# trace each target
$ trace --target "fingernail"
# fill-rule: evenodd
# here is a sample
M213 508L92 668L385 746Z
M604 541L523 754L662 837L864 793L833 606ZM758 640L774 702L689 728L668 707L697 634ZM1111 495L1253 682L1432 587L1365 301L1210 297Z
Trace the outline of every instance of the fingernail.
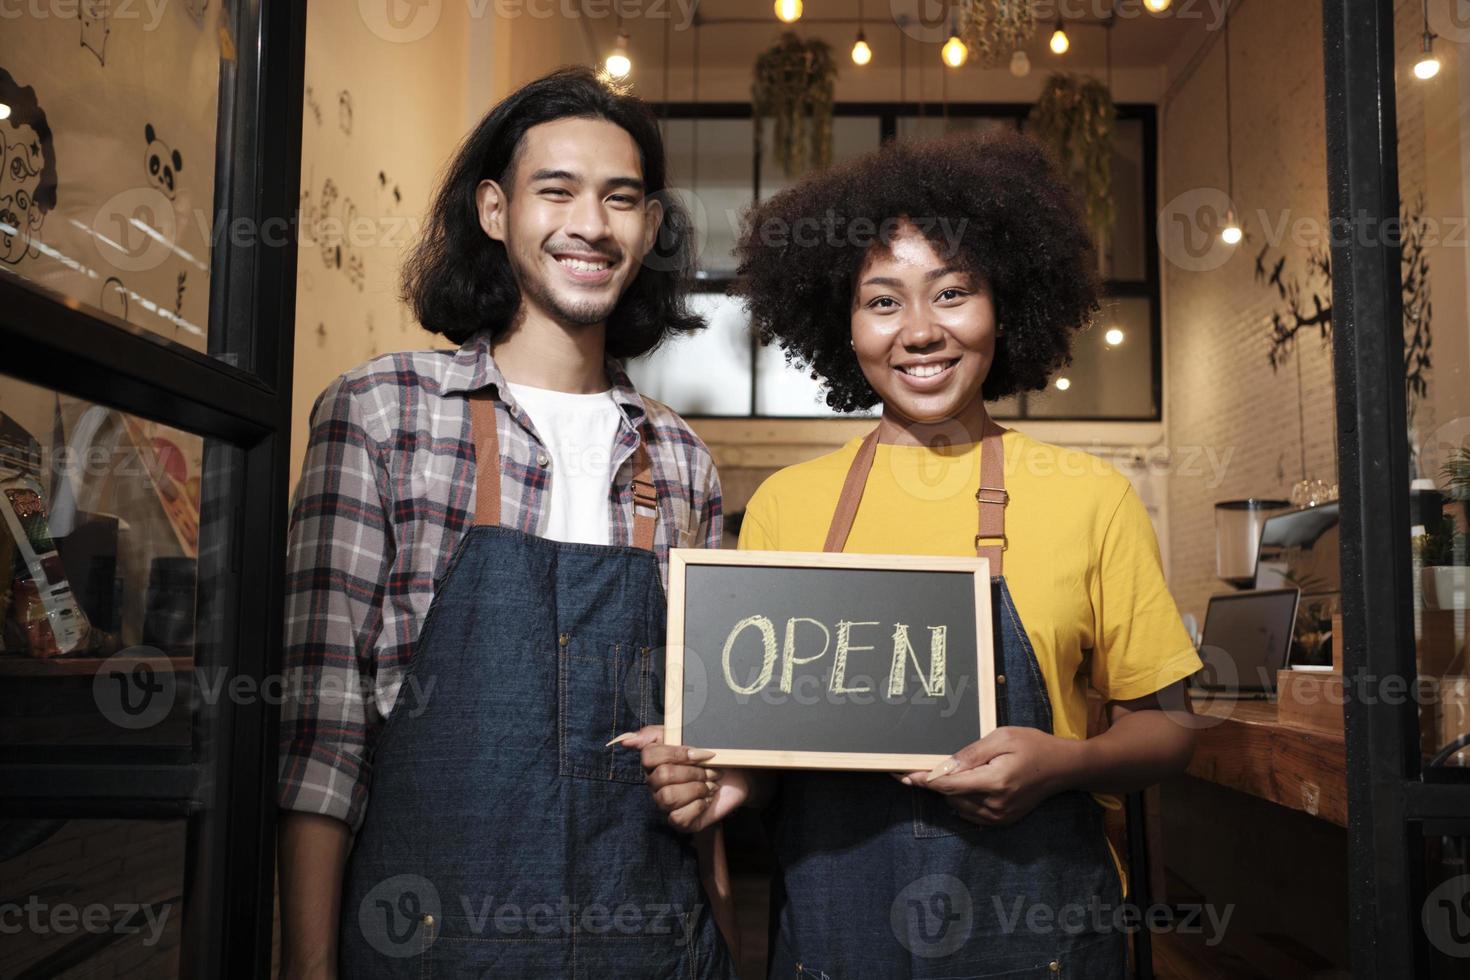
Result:
M952 758L943 761L930 770L928 774L928 779L936 779L946 775L954 771L958 766L958 761Z
M605 747L608 747L622 743L626 740L638 735L636 732L626 732L618 735L608 742Z
M717 783L708 781L705 783L707 791L707 794L713 794L717 788Z
M718 780L720 774L718 770L706 768L704 772L707 780Z
M686 758L692 762L700 762L705 761L714 757L716 753L712 750L694 749L689 749Z
M908 786L913 786L913 781L909 776L905 776L900 779L901 784Z

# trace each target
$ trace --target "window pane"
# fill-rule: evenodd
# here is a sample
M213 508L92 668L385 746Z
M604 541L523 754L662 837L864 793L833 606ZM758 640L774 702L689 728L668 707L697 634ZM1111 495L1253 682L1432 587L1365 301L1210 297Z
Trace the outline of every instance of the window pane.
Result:
M25 4L0 32L0 99L10 110L0 123L0 271L18 275L196 350L207 350L215 149L224 5L193 2L157 6L116 4L105 0L80 0L72 5Z
M754 182L752 120L743 119L670 119L662 122L668 162L670 187L680 189L679 199L689 207L699 232L699 266L702 275L716 277L732 275L735 265L733 251L744 211L752 201Z
M0 748L11 752L20 747L187 747L192 741L191 705L207 712L229 688L202 666L214 658L201 655L205 646L218 643L224 620L209 613L218 590L208 569L228 565L230 537L220 521L231 514L231 482L239 471L238 451L185 432L0 376L0 671Z
M1115 219L1104 261L1104 274L1107 278L1129 281L1143 281L1146 277L1144 182L1145 178L1144 161L1143 120L1136 119L1117 119L1112 164L1112 181Z
M832 162L836 164L852 159L878 148L881 143L881 120L875 116L835 116L832 121ZM788 177L775 158L772 145L774 124L772 120L763 120L764 132L764 154L761 163L760 189L763 200L796 183L799 177Z
M1027 395L1027 415L1041 418L1078 418L1093 417L1147 419L1156 415L1152 381L1152 338L1148 299L1128 297L1105 300L1095 327L1076 336L1073 347L1073 363L1059 371L1046 391Z
M940 112L934 115L898 117L896 131L898 139L924 139L938 137L950 132L986 132L994 130L1016 130L1016 120L1008 117L992 117L951 115L946 119Z
M879 409L838 415L826 403L826 390L820 382L811 377L811 371L787 364L783 351L777 345L760 348L757 360L757 384L756 407L758 415L765 416L816 417L875 417Z
M125 977L169 978L178 976L186 841L185 821L138 821L12 819L0 821L0 880L6 881L6 895L0 902L0 959L8 976Z
M651 355L627 362L628 373L638 390L688 416L748 416L751 412L751 361L748 322L743 305L736 299L717 293L700 293L691 298L691 307L708 319L709 327L703 331L668 341Z

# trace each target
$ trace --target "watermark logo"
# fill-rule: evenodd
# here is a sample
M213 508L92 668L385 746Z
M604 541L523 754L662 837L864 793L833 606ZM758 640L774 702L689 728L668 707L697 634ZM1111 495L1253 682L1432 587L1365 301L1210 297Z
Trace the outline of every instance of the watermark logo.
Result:
M1440 37L1458 44L1470 43L1470 0L1435 0L1428 5L1429 30Z
M391 43L409 43L420 40L429 34L438 24L443 12L443 0L358 0L359 15L367 29L376 36Z
M419 875L404 874L392 877L378 884L363 898L358 911L359 928L367 942L376 950L386 956L400 958L417 955L434 941L433 923L441 917L440 896L433 884Z
M917 879L900 891L893 901L890 912L890 925L895 936L905 949L922 958L940 958L956 952L969 940L974 927L974 905L971 893L959 878L948 874L932 874Z
M1224 242L1220 235L1232 205L1230 197L1219 188L1192 188L1173 198L1160 209L1156 230L1162 253L1169 262L1188 271L1202 272L1217 269L1224 265L1235 252L1237 247Z
M1436 949L1449 956L1459 958L1470 958L1470 875L1460 875L1443 882L1428 894L1422 910L1422 923L1427 936Z
M163 651L148 647L133 647L113 655L102 663L93 678L93 694L95 702L103 716L114 725L127 730L139 730L152 727L162 722L173 709L177 691L176 673L165 667L157 667L144 657L165 659Z
M172 254L177 232L177 223L173 204L161 190L153 186L141 186L124 190L106 200L95 213L91 230L100 258L118 271L135 272L157 269Z
M113 934L119 936L142 935L142 945L149 948L159 942L172 909L172 904L117 903L110 905L94 903L83 906L67 903L48 903L32 893L24 902L14 901L0 903L0 935L15 935L24 931L34 936L69 935L81 932L97 935Z

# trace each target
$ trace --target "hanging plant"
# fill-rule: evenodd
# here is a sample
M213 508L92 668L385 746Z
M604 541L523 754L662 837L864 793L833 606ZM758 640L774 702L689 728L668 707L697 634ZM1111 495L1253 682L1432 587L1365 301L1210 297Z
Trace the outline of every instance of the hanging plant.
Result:
M1106 249L1115 216L1111 182L1111 168L1116 110L1107 87L1095 78L1058 72L1050 76L1042 94L1029 114L1029 130L1051 148L1063 171L1079 183L1089 224L1101 251Z
M957 13L959 36L969 50L972 58L980 67L993 68L1006 64L1015 51L1023 47L1033 35L1036 21L1035 0L960 0Z
M832 140L832 108L837 67L828 44L816 39L804 41L789 31L772 47L758 57L753 70L752 97L755 149L758 156L762 151L762 120L768 116L774 118L773 153L788 177L797 177L810 166L824 167L830 163Z

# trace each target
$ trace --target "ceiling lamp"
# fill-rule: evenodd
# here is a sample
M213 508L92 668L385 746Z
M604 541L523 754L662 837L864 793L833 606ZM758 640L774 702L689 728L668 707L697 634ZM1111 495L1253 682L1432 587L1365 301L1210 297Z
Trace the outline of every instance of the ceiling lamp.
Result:
M1017 49L1012 55L1009 67L1010 73L1015 77L1020 78L1025 77L1030 73L1031 67L1030 61L1028 56L1024 50Z
M801 18L803 10L802 0L775 0L774 9L776 17L784 23L794 23Z
M1441 64L1439 59L1433 52L1433 41L1436 36L1430 29L1428 19L1427 8L1428 0L1424 0L1423 11L1424 27L1422 37L1422 57L1414 66L1413 70L1416 77L1422 80L1427 80L1436 76L1440 70Z
M1058 55L1066 53L1070 46L1070 42L1061 18L1059 17L1053 33L1050 38L1049 45L1052 52Z
M613 50L606 59L604 65L607 74L615 78L624 78L630 73L632 64L628 48L630 38L627 32L620 30Z
M1124 342L1125 336L1123 330L1117 327L1112 327L1107 330L1104 335L1104 341L1110 347L1116 347L1120 345Z
M1171 0L1144 0L1144 5L1151 13L1162 13L1169 9L1171 5Z
M864 66L870 63L872 56L872 52L865 38L862 5L860 0L859 5L859 28L855 42L851 51L852 61L859 66Z
M1227 154L1227 197L1229 204L1220 236L1224 243L1231 246L1239 244L1243 237L1243 231L1238 222L1234 208L1233 179L1233 148L1230 35L1229 28L1229 9L1227 8L1224 17L1225 74L1226 132Z
M960 39L957 24L952 23L951 35L941 49L941 55L945 64L953 68L962 67L968 59L969 51L964 42Z

